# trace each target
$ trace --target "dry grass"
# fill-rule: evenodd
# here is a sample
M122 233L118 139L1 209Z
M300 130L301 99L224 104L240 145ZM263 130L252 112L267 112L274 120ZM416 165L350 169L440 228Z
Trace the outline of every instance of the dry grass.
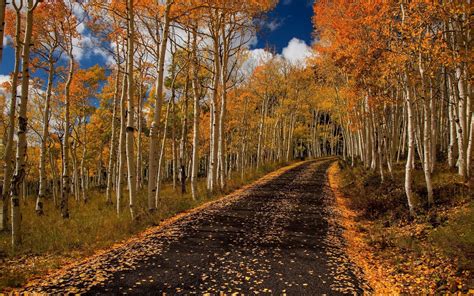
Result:
M372 279L372 285L382 293L391 292L395 293L422 294L466 292L474 288L473 274L474 250L474 202L472 198L472 188L462 182L455 172L444 167L438 167L433 177L435 206L429 208L426 199L425 178L421 169L415 172L413 185L417 198L417 216L413 219L409 216L404 187L404 167L400 163L394 168L393 177L387 176L383 184L376 172L367 171L359 167L352 168L345 166L340 175L340 183L348 208L356 213L353 219L357 235L362 241L359 251L365 259L370 258L369 264L365 264L365 270ZM390 291L382 290L390 286Z
M145 190L141 190L136 197L137 220L131 221L127 203L129 198L125 192L123 199L122 214L117 217L115 205L111 206L106 204L104 191L95 190L89 191L89 203L70 201L70 219L65 220L60 217L59 211L50 200L45 203L45 216L38 217L34 211L34 197L29 197L21 202L22 216L22 246L14 252L10 246L10 233L0 233L0 291L8 288L22 286L28 278L43 274L73 261L78 260L126 239L138 233L151 226L157 225L163 220L212 200L216 199L286 164L282 163L267 166L247 172L243 180L237 175L229 180L226 192L221 192L211 195L206 192L205 185L205 180L199 180L198 187L200 195L197 201L193 201L189 192L183 195L172 188L171 184L165 184L162 189L160 206L156 212L150 214L147 210Z

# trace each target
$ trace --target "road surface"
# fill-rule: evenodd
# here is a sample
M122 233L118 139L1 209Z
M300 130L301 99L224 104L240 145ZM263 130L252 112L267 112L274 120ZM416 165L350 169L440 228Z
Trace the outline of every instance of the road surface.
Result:
M358 268L350 261L344 251L343 229L337 223L338 216L334 206L334 197L327 183L327 169L333 160L321 160L302 163L255 184L207 207L178 219L123 246L113 249L28 288L31 291L84 293L90 295L118 294L141 295L200 295L204 294L217 295L265 294L270 295L328 295L362 294L363 281Z

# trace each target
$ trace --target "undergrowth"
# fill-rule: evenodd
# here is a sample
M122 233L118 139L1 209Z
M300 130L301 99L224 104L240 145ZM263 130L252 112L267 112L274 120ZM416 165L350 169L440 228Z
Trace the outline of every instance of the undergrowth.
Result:
M416 199L416 217L410 217L404 187L404 164L395 164L392 175L386 173L383 183L377 170L371 171L359 166L351 167L347 164L341 163L342 190L348 198L348 206L358 214L355 218L359 230L368 246L370 246L377 256L393 267L394 282L399 284L401 292L415 292L440 293L462 291L474 287L474 201L470 185L462 182L454 170L438 165L432 178L435 205L428 206L424 175L421 169L415 170L412 184ZM445 272L434 270L439 264L446 266ZM464 278L463 282L459 282L458 278ZM421 287L427 287L423 291Z

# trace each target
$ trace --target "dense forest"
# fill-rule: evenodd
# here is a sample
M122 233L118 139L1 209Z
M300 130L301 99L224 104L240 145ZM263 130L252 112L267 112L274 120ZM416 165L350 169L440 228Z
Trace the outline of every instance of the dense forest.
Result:
M14 50L14 70L0 88L1 171L0 230L11 232L11 247L19 249L26 238L22 231L22 213L32 206L38 218L53 215L56 221L71 219L93 197L133 223L141 218L138 203L151 213L158 211L164 184L196 200L216 192L225 192L231 179L244 178L247 171L298 159L338 156L351 166L361 166L378 174L381 182L391 182L396 164L404 163L405 209L414 218L420 208L429 208L437 203L431 178L439 169L452 168L466 185L474 172L474 109L472 95L472 4L468 1L365 1L321 0L313 4L314 41L311 53L304 62L292 62L269 48L258 52L249 50L265 14L278 3L272 0L169 0L79 1L1 0L0 5L0 59L6 45ZM81 67L77 60L86 43L88 49L108 57L106 66ZM413 191L414 173L423 171L425 196Z
M349 156L352 162L360 159L366 168L379 171L382 182L386 173L391 174L393 163L406 159L405 189L410 212L413 216L416 211L415 197L411 187L413 172L419 162L425 176L428 204L435 204L431 176L439 162L447 162L450 167L457 167L459 174L466 182L472 172L474 120L471 91L472 54L470 1L433 3L426 1L416 1L404 3L358 3L343 5L344 1L323 1L315 6L315 25L322 40L316 49L321 55L315 66L317 81L334 88L338 118L344 132L344 157Z
M71 199L88 203L88 189L95 187L104 188L104 202L114 205L119 216L127 204L131 219L135 218L137 191L146 191L148 211L155 211L160 197L160 183L169 181L182 192L191 191L193 200L199 197L197 178L207 178L206 191L224 190L231 172L240 172L243 178L245 169L307 156L312 157L342 152L342 126L330 118L328 107L314 96L317 92L311 68L293 64L269 52L249 56L248 47L258 26L253 20L272 8L275 3L268 1L233 2L225 1L168 1L164 4L148 1L111 2L91 1L84 3L56 1L50 2L25 1L8 5L5 13L7 41L15 47L15 68L10 80L4 83L3 107L6 112L4 123L2 210L2 228L11 228L13 247L21 243L21 197L36 198L36 215L44 215L44 203L54 203L65 220L71 215L68 205ZM84 30L94 34L95 50L109 53L110 62L107 68L97 66L81 69L75 60Z

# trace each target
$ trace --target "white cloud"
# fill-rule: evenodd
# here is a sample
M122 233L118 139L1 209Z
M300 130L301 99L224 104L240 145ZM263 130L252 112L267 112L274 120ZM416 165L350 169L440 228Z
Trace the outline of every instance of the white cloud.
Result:
M276 20L272 20L271 22L268 22L267 21L266 26L269 30L273 32L274 31L279 28L282 24L284 22Z
M261 48L250 50L249 49L247 59L242 65L242 69L241 67L242 74L246 77L250 77L255 69L257 67L263 64L264 64L273 58L273 54Z
M84 23L80 23L77 27L77 31L81 34L85 33L86 27Z
M286 60L294 64L299 63L305 63L305 60L313 54L311 47L306 44L305 41L301 40L297 38L294 38L289 41L287 47L283 48L282 55Z
M258 38L255 33L251 39L250 38L249 44L248 42L249 47L255 47L258 43Z
M108 66L114 63L113 56L108 52L104 49L100 47L100 43L98 39L90 34L91 33L84 29L85 28L78 27L78 31L80 32L81 36L78 38L73 38L73 53L74 59L80 63L83 59L87 59L94 55L101 57L105 61Z
M283 25L284 21L280 19L274 19L270 21L265 19L261 19L257 21L257 24L260 28L268 30L272 32L276 30Z

